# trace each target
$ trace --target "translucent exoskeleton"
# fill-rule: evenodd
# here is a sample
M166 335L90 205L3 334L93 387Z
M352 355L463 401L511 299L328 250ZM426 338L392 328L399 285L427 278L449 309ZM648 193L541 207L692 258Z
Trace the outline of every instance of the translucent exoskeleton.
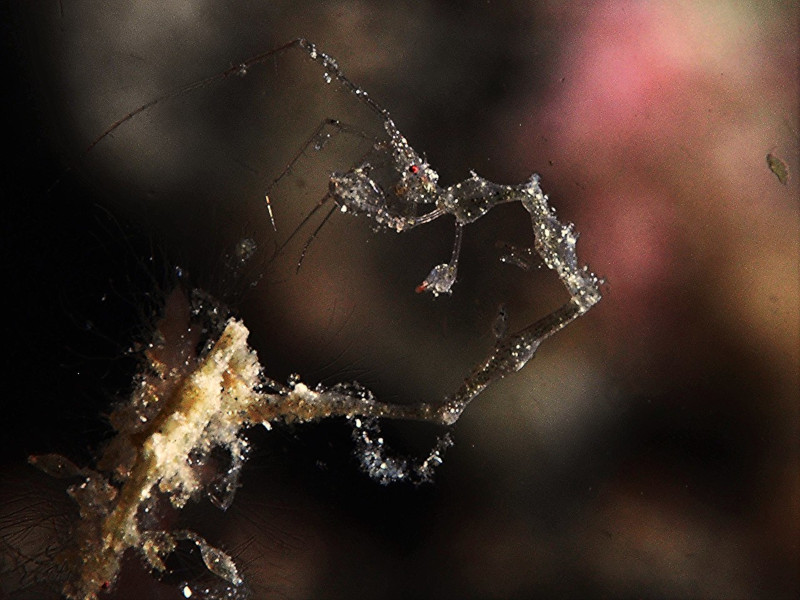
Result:
M345 76L335 59L304 38L298 38L274 49L252 57L226 70L163 95L131 111L111 125L88 146L87 152L124 123L158 103L187 93L231 76L244 76L253 67L291 49L300 50L322 67L325 83L336 82L381 119L387 138L376 141L364 160L354 166L331 174L323 197L295 229L290 239L306 225L316 211L330 201L334 205L306 242L298 261L298 269L311 243L335 210L371 219L377 227L403 232L445 216L453 217L455 224L453 249L448 261L434 266L415 290L435 295L450 294L456 281L463 230L497 205L518 202L530 215L533 237L532 250L514 248L500 260L527 270L529 256L536 252L546 267L556 272L569 294L569 300L556 310L515 333L501 336L486 358L476 366L460 388L439 405L418 405L415 418L453 423L469 402L493 381L522 368L532 357L541 342L587 311L601 299L600 279L579 263L576 253L577 234L570 223L562 224L541 188L539 176L534 173L526 182L516 185L495 184L472 172L468 179L447 187L439 186L437 173L408 142L389 113L364 90ZM275 228L270 192L288 174L309 146L321 150L334 132L367 137L362 133L336 119L328 118L318 125L309 139L267 189L265 196L268 215Z
M407 141L388 112L365 91L346 77L335 60L305 39L296 39L273 52L297 47L323 67L326 83L335 80L382 119L387 139L377 141L364 161L344 171L332 173L328 183L328 191L293 233L299 231L317 210L331 200L335 205L307 241L298 262L298 269L309 246L334 210L369 218L378 226L400 233L449 215L455 222L453 249L449 261L434 266L416 289L417 293L450 294L457 277L462 238L465 226L478 220L495 206L518 202L530 215L534 240L533 247L547 267L555 271L570 294L570 300L552 313L510 336L502 335L486 360L477 365L462 387L444 404L448 408L439 414L443 422L453 422L469 401L494 380L523 367L533 355L542 341L588 310L601 299L600 280L585 267L579 265L575 251L578 235L571 224L561 224L541 188L538 175L534 174L526 182L516 185L500 185L487 180L472 172L468 179L447 187L439 187L437 173ZM329 128L352 134L354 129L333 119L327 119L317 127L312 137L267 190L266 203L271 217L270 190L288 173L308 146L320 147L330 137ZM520 259L510 260L504 256L503 261L526 268L527 263ZM526 253L515 249L513 255Z

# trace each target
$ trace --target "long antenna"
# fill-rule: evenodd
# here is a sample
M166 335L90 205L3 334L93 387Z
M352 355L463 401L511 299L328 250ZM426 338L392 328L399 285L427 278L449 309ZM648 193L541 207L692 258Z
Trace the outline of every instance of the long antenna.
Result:
M89 152L104 139L118 128L142 112L164 101L181 96L199 88L234 75L240 75L244 73L251 67L263 63L274 56L294 47L301 49L306 52L311 59L323 66L327 75L326 79L333 77L352 92L357 98L386 121L392 121L388 111L381 106L361 88L353 83L344 75L334 58L316 49L315 45L304 38L298 38L281 46L249 58L217 74L195 81L175 90L164 94L134 109L113 123L90 143L84 151L84 155Z

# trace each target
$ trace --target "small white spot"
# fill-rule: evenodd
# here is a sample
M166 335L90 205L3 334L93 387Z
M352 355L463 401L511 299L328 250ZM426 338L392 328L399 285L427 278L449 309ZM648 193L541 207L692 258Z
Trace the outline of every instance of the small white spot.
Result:
M193 594L191 588L187 585L183 588L182 592L185 598L190 598Z

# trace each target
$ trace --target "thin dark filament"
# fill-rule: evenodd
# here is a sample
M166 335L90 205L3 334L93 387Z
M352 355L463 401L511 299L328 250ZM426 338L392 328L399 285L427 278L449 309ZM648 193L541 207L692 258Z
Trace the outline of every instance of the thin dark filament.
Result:
M316 238L322 228L337 209L335 204L314 231L306 242L301 252L301 254L296 267L296 272L298 274L302 263L311 244Z
M334 74L337 80L342 84L367 106L386 120L391 120L388 112L376 102L363 90L346 78L334 60L327 55L317 50L314 45L304 38L298 38L279 47L249 58L221 72L186 85L176 90L169 92L150 101L129 112L113 123L88 145L84 153L88 153L100 142L123 124L137 115L161 102L184 95L192 91L228 77L244 73L251 67L263 63L281 53L295 46L301 48L314 60L319 63L328 71Z
M318 125L312 134L304 144L300 148L298 152L294 155L285 168L280 174L268 187L266 193L267 199L272 190L283 178L291 173L296 163L305 153L307 148L319 138L326 126L330 125L334 125L339 122L334 119L325 119Z
M251 66L262 63L267 59L295 45L299 45L300 40L294 40L275 49L274 49L250 58L219 73L191 83L158 97L131 111L113 123L94 140L93 140L83 153L88 153L101 141L126 122L142 112L164 101L181 96L219 80L227 78L232 75L241 73Z
M294 229L289 236L277 249L274 256L277 257L300 231L304 226L331 197L330 194L326 194L312 209Z

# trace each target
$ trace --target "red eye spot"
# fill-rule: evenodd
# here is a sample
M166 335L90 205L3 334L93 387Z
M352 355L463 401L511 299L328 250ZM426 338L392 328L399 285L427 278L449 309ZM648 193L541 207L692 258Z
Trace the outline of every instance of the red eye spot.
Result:
M409 171L414 174L418 173L419 171L419 166L417 165L412 165L409 167Z

